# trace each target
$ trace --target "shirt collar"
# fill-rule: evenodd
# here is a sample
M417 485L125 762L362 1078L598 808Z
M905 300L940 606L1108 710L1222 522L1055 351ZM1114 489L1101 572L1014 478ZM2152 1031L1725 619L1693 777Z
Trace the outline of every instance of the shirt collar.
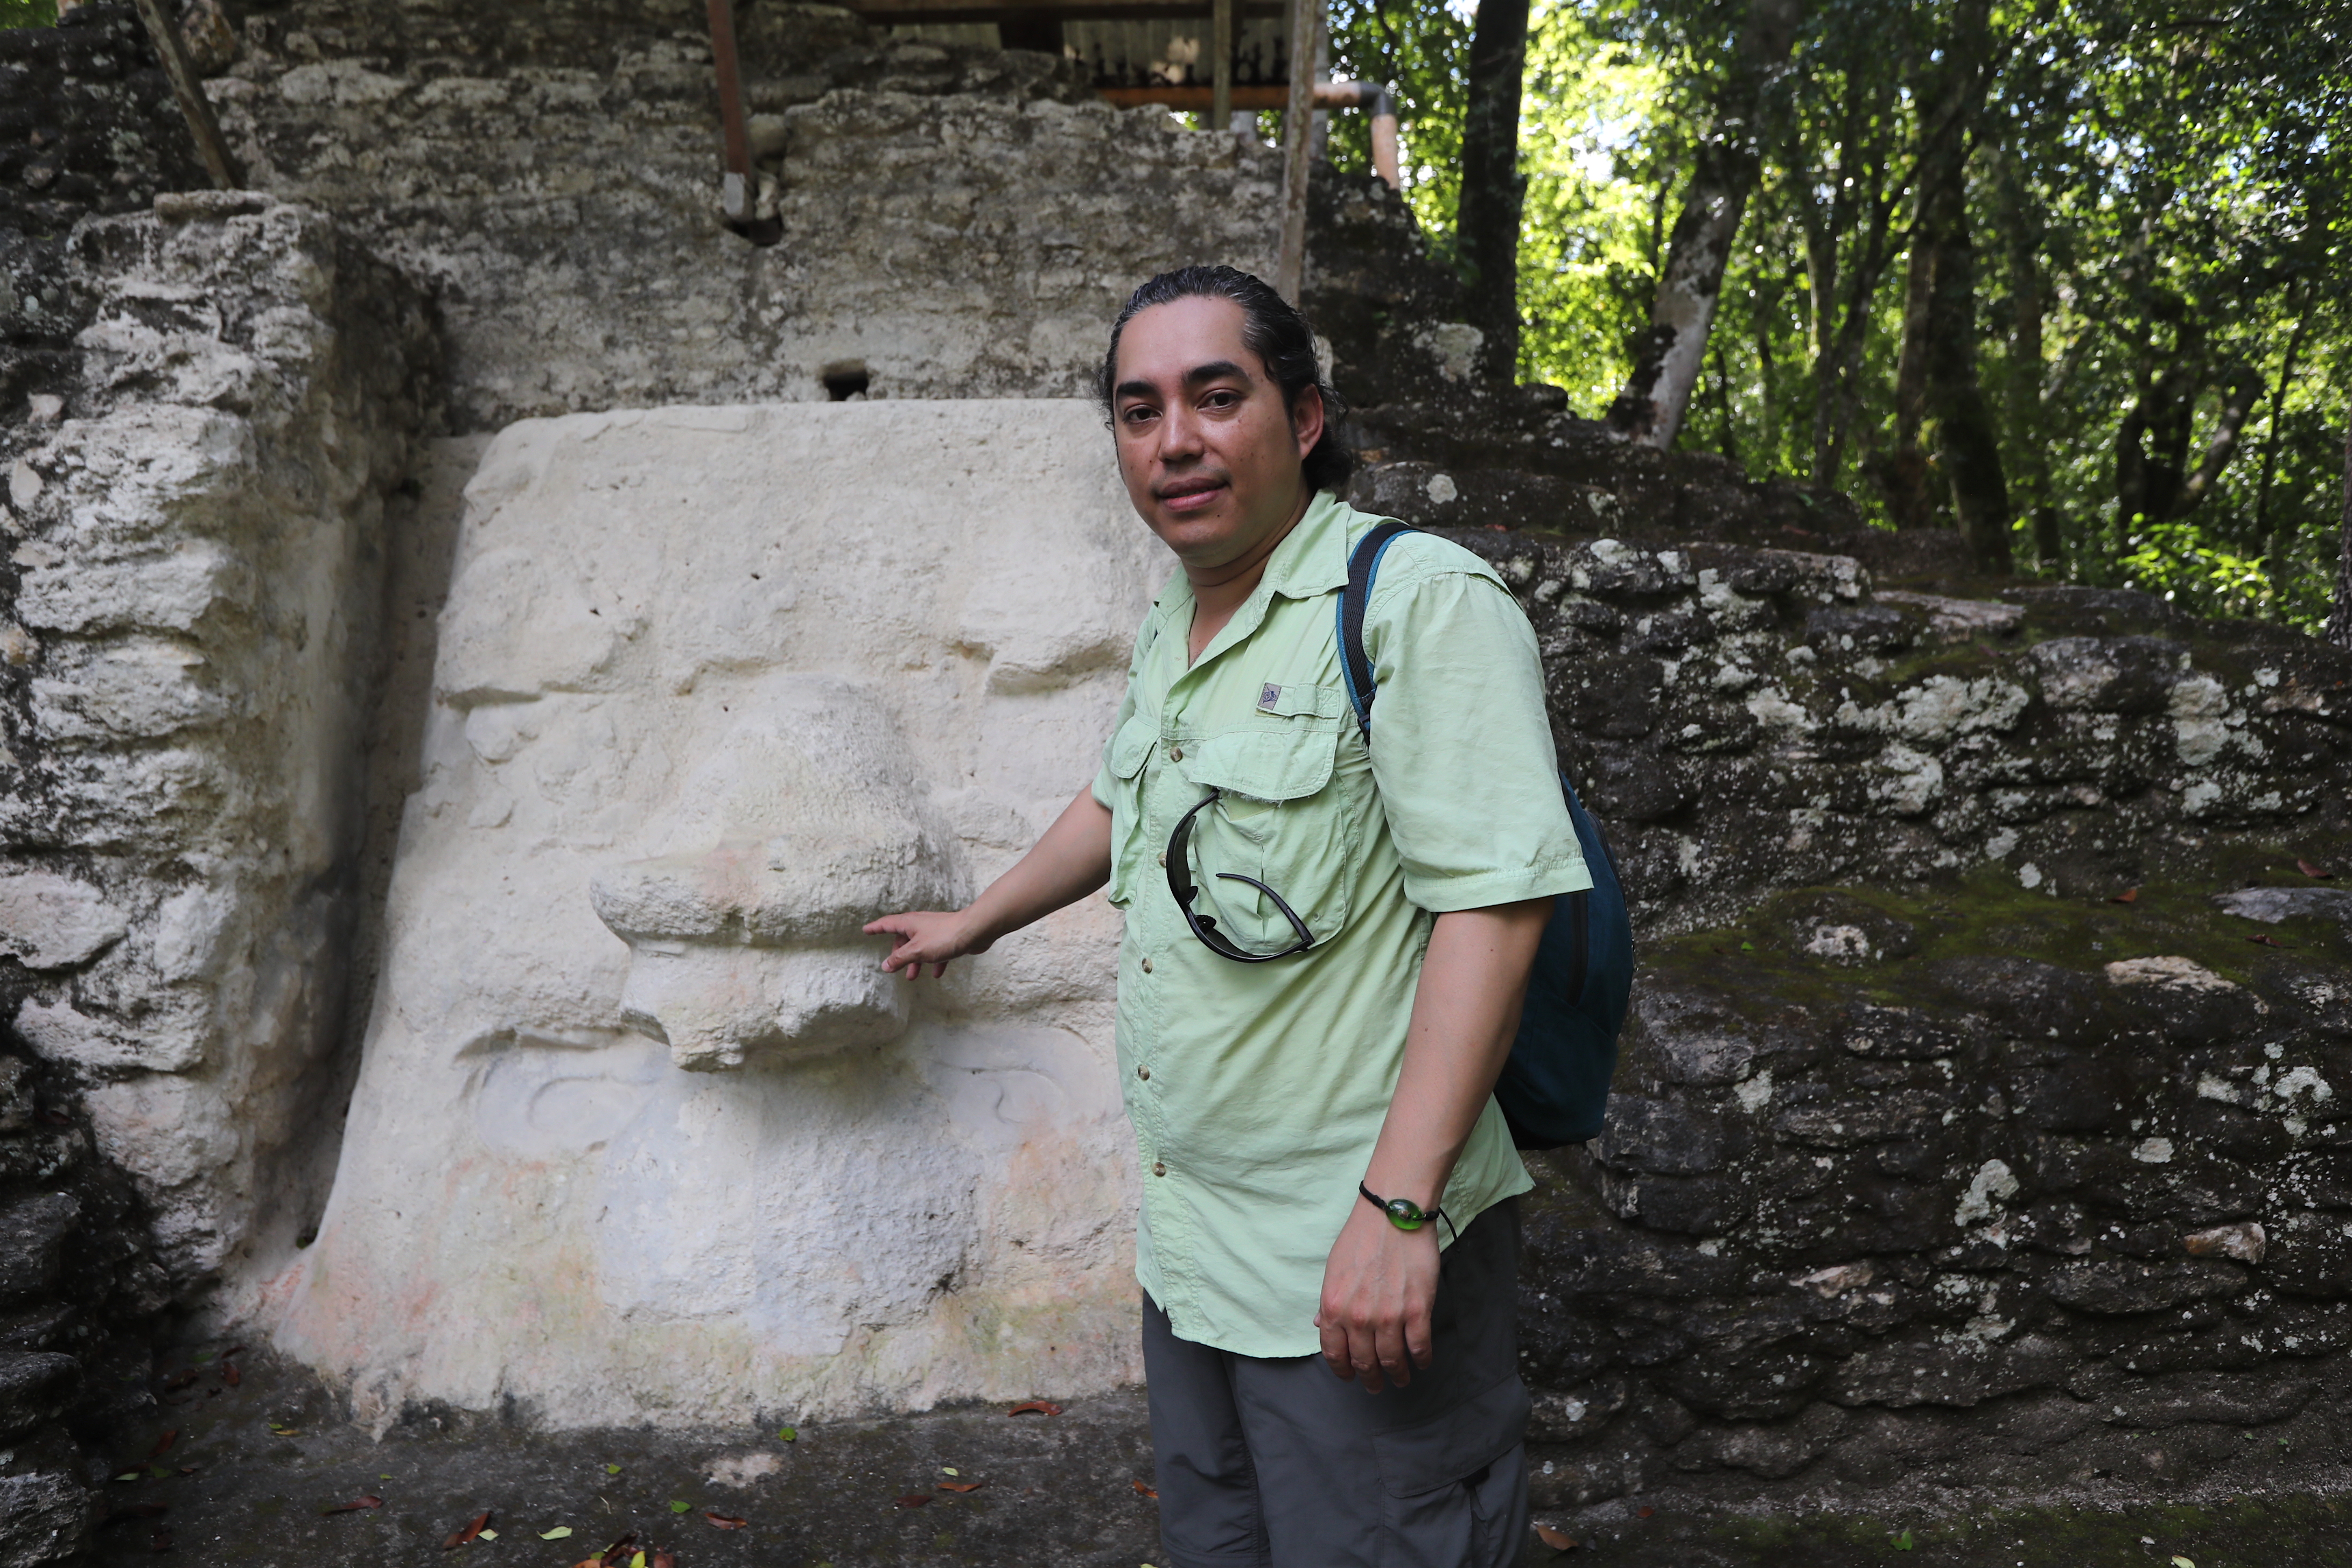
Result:
M1350 525L1356 512L1329 490L1319 490L1311 500L1307 510L1270 557L1252 603L1261 606L1273 593L1300 599L1315 597L1344 586L1348 577ZM1180 565L1156 604L1160 615L1171 625L1189 626L1194 599L1190 583ZM1256 613L1248 612L1253 627Z

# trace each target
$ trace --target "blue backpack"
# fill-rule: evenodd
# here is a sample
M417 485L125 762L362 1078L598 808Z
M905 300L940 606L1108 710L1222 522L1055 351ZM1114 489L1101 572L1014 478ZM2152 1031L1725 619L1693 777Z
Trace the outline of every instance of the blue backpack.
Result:
M1589 1140L1601 1130L1632 982L1633 960L1629 916L1615 863L1603 837L1563 773L1560 785L1594 886L1557 899L1535 958L1517 1034L1495 1090L1518 1148L1540 1150ZM1370 531L1351 553L1348 583L1339 603L1339 639L1349 695L1369 745L1376 679L1363 642L1363 620L1381 557L1398 535L1412 531L1403 523L1387 521Z

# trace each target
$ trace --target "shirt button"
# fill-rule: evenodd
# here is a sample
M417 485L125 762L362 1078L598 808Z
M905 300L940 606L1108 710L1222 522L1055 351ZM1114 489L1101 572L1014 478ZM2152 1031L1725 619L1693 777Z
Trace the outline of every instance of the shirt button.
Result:
M1171 762L1181 762L1184 753L1181 747L1171 747L1170 754Z
M1158 854L1158 862L1160 867L1165 868L1167 861L1167 855L1164 849Z
M1138 1072L1139 1079L1149 1080L1151 1076L1148 1066L1139 1066Z
M1163 1163L1155 1162L1152 1167L1152 1173L1157 1177L1164 1177L1166 1173L1166 1168Z
M1151 961L1147 957L1140 960L1140 967L1143 973L1151 973L1153 968Z

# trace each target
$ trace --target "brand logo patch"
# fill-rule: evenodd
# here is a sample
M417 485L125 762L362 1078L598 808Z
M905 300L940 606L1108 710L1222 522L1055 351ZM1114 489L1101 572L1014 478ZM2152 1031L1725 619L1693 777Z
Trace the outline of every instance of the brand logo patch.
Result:
M1280 699L1282 689L1279 685L1269 683L1263 687L1258 705L1261 709L1271 710Z

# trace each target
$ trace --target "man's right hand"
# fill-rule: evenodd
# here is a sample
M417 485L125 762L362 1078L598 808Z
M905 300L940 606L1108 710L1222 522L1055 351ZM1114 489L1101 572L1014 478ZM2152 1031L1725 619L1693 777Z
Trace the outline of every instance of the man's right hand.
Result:
M905 969L907 980L918 979L929 963L936 979L953 958L987 951L994 941L1084 897L1106 884L1111 869L1111 814L1088 791L1082 791L1025 857L988 887L971 905L959 911L911 911L881 917L862 928L869 935L889 934L895 942L882 966L888 970Z
M862 928L867 935L890 934L895 944L882 964L886 970L905 969L908 980L919 979L925 964L931 964L933 978L941 976L948 963L956 957L985 952L992 943L993 936L981 929L970 910L952 911L912 911L883 917Z

